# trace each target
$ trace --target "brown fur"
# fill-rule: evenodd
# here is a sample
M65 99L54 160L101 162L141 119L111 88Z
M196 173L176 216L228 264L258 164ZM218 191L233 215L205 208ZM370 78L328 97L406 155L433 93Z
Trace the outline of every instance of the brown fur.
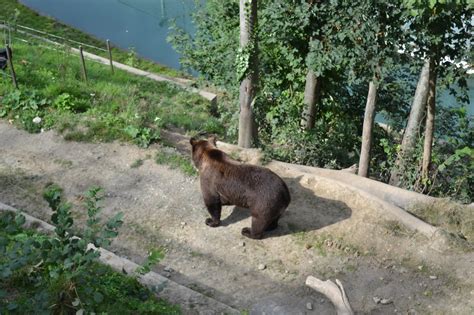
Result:
M221 210L222 205L233 205L250 209L252 218L251 228L242 228L242 235L252 238L261 239L265 231L269 231L277 228L279 219L290 202L290 194L284 181L277 175L264 167L242 164L230 158L222 151L217 149L215 136L205 140L197 140L193 138L189 141L192 146L192 157L194 164L199 169L201 188L204 202L211 216L205 222L208 226L215 227L220 226Z

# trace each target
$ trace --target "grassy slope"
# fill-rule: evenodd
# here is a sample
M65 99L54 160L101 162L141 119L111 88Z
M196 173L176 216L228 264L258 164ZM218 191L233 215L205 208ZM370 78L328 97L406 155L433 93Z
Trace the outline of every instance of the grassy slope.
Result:
M16 16L15 12L19 13L16 19L17 24L25 26L70 39L74 39L76 41L103 48L106 47L105 42L97 39L92 36L63 24L49 17L42 16L23 5L16 0L0 0L0 21L8 21L13 24ZM179 77L185 76L185 74L176 70L168 68L150 61L139 59L137 67L142 69L170 76ZM126 64L130 57L129 53L120 49L113 48L113 55L115 60ZM106 57L106 52L97 51L90 51Z
M194 131L205 130L211 132L222 132L223 128L216 119L209 115L209 102L199 96L167 83L158 82L117 70L113 76L107 66L87 61L88 75L89 80L86 84L82 79L78 55L70 54L67 48L60 49L35 43L26 44L17 40L13 44L15 63L15 68L20 86L20 91L15 91L9 81L3 79L0 83L0 94L3 98L0 103L0 117L9 118L29 131L36 132L41 128L53 128L65 133L65 137L73 140L108 141L116 139L133 140L139 145L146 146L150 141L158 138L160 127L178 127L185 131ZM41 124L36 125L31 122L35 116L42 118Z

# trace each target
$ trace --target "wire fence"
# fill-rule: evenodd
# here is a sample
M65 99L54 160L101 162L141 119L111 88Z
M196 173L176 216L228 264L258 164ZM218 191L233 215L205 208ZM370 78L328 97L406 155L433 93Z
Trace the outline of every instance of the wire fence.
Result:
M8 44L11 44L11 37L12 31L16 32L36 38L51 43L51 42L69 45L70 46L77 46L88 47L88 48L103 52L107 52L107 48L100 47L85 43L74 40L54 34L50 33L44 31L21 25L17 24L15 25L11 25L5 21L0 21L0 28L4 29L8 34L4 40L5 44L7 44L7 38L8 36Z
M113 65L111 47L109 40L106 41L106 48L104 48L74 40L29 27L21 25L16 25L12 26L4 21L0 21L0 29L3 30L3 40L4 46L11 54L12 50L13 38L17 41L21 41L30 44L43 46L50 49L56 46L63 46L70 47L71 51L76 49L72 47L78 47L81 62L83 78L87 82L87 71L83 51L84 47L94 51L103 53L108 57L112 73L114 73L114 69ZM6 58L5 62L7 63L3 70L9 69L11 71L2 71L2 76L11 78L11 79L17 89L18 87L14 67L12 61L12 57L11 55ZM38 44L40 43L46 43L46 45Z

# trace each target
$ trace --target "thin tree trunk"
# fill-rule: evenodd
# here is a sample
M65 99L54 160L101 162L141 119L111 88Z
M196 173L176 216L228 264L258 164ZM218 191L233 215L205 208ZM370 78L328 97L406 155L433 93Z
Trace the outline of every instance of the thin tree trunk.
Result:
M256 140L257 134L257 128L253 111L254 100L256 95L258 76L257 77L258 69L257 42L256 34L257 18L257 0L240 0L240 46L243 48L249 44L254 45L250 53L248 69L246 76L242 81L240 87L240 95L239 99L240 103L239 129L238 142L239 147L248 148L253 146Z
M316 106L321 96L321 78L316 76L314 72L310 68L307 73L305 86L304 97L304 101L305 109L304 109L301 121L301 125L304 129L308 130L313 128L315 124L316 112Z
M434 131L435 113L436 89L436 85L437 75L434 60L431 60L430 64L429 85L429 90L427 100L427 112L425 129L424 148L423 152L422 173L423 178L427 178L429 174L429 169L431 161L431 157Z
M366 105L364 118L362 138L361 152L360 156L358 172L358 176L368 177L369 173L370 157L370 152L372 143L373 133L373 127L375 115L376 102L377 94L377 87L374 80L369 82L369 88Z
M395 163L395 167L392 171L389 183L396 186L400 186L400 178L405 170L407 161L412 155L416 145L418 133L426 103L429 87L429 75L430 61L426 60L421 71L414 98L407 125L405 129L400 152Z

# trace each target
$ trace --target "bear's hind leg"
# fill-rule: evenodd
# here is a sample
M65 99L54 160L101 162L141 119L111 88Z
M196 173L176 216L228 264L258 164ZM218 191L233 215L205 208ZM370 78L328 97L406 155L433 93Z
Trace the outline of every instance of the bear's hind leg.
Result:
M273 220L267 227L265 230L266 231L272 231L276 229L277 229L278 225L278 223L280 216L279 216Z
M263 237L263 233L265 230L267 225L265 221L265 220L252 217L251 228L243 228L241 234L247 237L254 239L260 239Z

